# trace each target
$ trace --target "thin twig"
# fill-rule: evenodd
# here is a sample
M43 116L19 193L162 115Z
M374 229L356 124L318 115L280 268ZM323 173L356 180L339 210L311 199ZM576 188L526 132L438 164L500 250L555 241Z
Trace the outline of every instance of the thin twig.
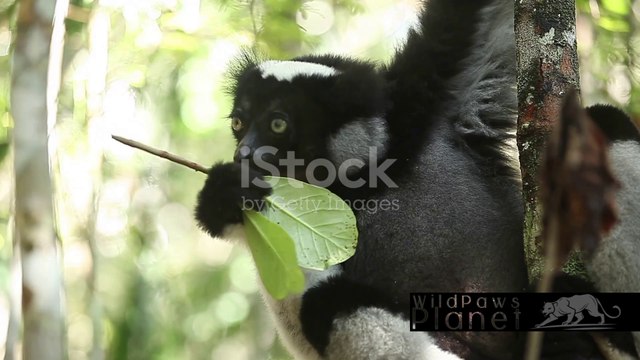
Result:
M536 292L541 293L547 293L552 291L553 281L557 272L558 254L558 227L560 226L557 217L552 217L549 222L549 230L547 234L550 238L545 245L545 264L542 275L537 287ZM539 331L537 332L528 332L525 350L525 360L537 360L540 358L543 344L544 332ZM550 207L554 209L559 209L558 197L555 197Z
M118 136L112 135L113 139L127 145L144 151L157 156L168 160L172 162L177 163L192 169L198 172L201 172L207 174L209 169L199 164L192 161L187 160L183 158L165 151L156 149L136 141Z

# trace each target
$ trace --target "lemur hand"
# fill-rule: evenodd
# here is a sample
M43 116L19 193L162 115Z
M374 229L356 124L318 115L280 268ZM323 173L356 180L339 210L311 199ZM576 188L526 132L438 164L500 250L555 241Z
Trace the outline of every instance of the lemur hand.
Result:
M213 165L209 172L205 184L198 196L195 212L196 219L201 227L212 236L217 237L222 236L227 226L242 223L242 214L243 208L256 209L260 202L272 192L271 187L263 181L263 177L256 171L236 163L221 163ZM260 181L261 186L255 185L256 181Z

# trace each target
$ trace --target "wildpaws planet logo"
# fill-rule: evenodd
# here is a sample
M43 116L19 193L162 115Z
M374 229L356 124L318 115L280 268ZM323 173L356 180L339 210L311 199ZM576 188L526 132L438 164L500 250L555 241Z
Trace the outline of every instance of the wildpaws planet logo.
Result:
M617 310L617 314L613 316L606 312L600 301L593 295L586 294L567 297L561 297L553 302L547 302L543 305L542 314L546 317L544 321L534 327L540 329L547 329L559 327L570 328L574 328L586 330L600 330L613 329L615 324L609 321L618 318L622 315L622 311L619 306L613 304L612 309ZM585 313L589 315L592 319L589 321L585 320ZM563 320L558 324L558 320Z
M581 294L553 293L411 293L410 298L410 330L415 331L528 331L563 330L595 330L640 331L640 293L603 293Z
M480 294L476 293L458 294L424 294L412 293L411 298L411 330L434 331L491 331L513 329L520 329L520 302L519 295L509 294Z

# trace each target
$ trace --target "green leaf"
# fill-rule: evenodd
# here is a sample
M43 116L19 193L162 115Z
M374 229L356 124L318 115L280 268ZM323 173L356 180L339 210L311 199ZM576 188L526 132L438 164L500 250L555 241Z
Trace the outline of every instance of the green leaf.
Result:
M333 265L341 263L350 258L355 253L358 236L355 216L349 206L340 198L326 189L308 184L291 178L268 177L264 179L273 186L273 194L266 198L267 204L264 214L271 221L281 226L291 237L294 241L299 265L305 268L319 270L324 270Z
M624 16L628 15L631 10L631 1L627 0L603 0L601 2L605 9L613 13Z
M248 210L243 212L247 242L254 259L259 274L266 289L273 298L282 299L293 293L301 293L304 289L304 275L298 266L294 244L290 236L279 226L273 223L260 213Z
M626 20L615 17L609 16L602 16L598 21L598 25L603 28L610 31L615 32L628 32L631 30L630 25Z

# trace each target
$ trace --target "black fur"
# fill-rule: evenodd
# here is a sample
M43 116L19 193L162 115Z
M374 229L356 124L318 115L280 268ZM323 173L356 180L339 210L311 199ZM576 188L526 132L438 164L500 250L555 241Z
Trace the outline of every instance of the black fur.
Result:
M277 156L266 160L275 165L284 156L286 151L294 151L297 158L305 160L307 164L314 159L328 159L327 146L327 138L338 130L341 126L358 117L372 117L385 114L390 106L386 95L387 87L378 70L370 63L330 55L300 57L292 60L318 63L334 67L341 72L338 77L326 78L314 76L294 78L291 82L280 82L272 77L263 79L251 55L243 54L241 60L232 73L235 77L228 88L235 93L233 115L245 120L245 131L233 133L241 146L241 140L246 139L246 131L252 128L255 135L252 139L254 146L273 146L280 150ZM288 115L290 131L284 136L277 136L270 133L268 129L270 117L274 110ZM250 106L246 106L246 99L250 99ZM345 194L333 189L341 195Z
M640 180L640 132L629 116L619 109L606 105L596 105L586 109L589 115L609 139L609 157L613 174L621 185L616 196L616 203L618 210L618 222L614 226L611 232L601 241L596 249L585 253L584 259L588 275L599 291L608 292L640 292L640 268L637 255L640 251L640 226L637 220L640 207L640 192L637 191ZM640 333L634 331L633 335L637 352L635 356L640 355ZM618 345L622 349L629 352L628 346Z
M586 109L588 114L604 133L610 141L626 141L630 140L640 142L640 132L638 128L625 112L613 106L600 104L591 106Z
M401 159L411 155L412 143L403 140L412 137L416 142L425 141L425 132L439 120L443 120L454 127L459 137L455 140L467 146L471 154L477 156L478 164L484 165L484 169L494 173L514 175L514 167L504 155L503 150L506 141L514 138L513 121L505 116L496 117L486 113L483 109L487 103L495 102L498 97L493 92L497 89L487 89L483 92L485 96L473 111L478 114L466 112L464 108L452 108L452 101L459 101L454 93L459 89L452 89L450 81L463 71L473 69L474 64L470 63L468 58L474 50L478 50L478 46L492 40L487 38L478 43L474 43L474 37L488 36L479 32L478 24L482 19L481 10L497 3L493 1L432 1L427 3L428 11L421 19L421 33L412 32L404 51L398 54L389 69L387 77L392 84L398 84L393 96L394 110L398 112L399 119L391 129L394 134L392 138L399 142L395 148L397 152L391 155ZM427 117L410 118L403 115L410 109ZM492 59L497 62L504 62L507 68L516 58ZM467 118L477 116L479 121L485 124L469 124ZM438 119L437 114L445 110L450 113L448 117ZM418 95L425 100L420 102L411 101ZM407 72L406 69L415 69L415 72ZM505 88L497 90L504 93ZM471 86L463 82L462 86ZM390 117L395 117L393 110ZM506 71L502 67L498 71Z
M388 143L381 147L385 159L397 160L387 174L400 186L350 189L336 182L328 188L347 200L399 201L399 210L374 212L356 211L360 239L355 256L342 265L340 274L309 289L302 298L301 323L305 337L319 353L325 353L333 322L362 307L376 307L407 316L409 295L413 291L523 291L527 282L522 243L522 209L520 187L509 157L502 152L506 141L512 138L515 128L514 53L494 41L497 35L491 24L499 19L503 28L512 30L511 0L431 0L421 18L419 30L410 33L407 43L388 66L378 67L371 63L331 55L299 57L293 60L327 65L338 71L334 76L298 76L289 81L279 81L273 76L263 78L257 60L246 54L233 71L234 78L230 88L234 96L233 116L243 120L244 128L234 133L239 145L254 148L268 145L279 149L278 155L263 159L274 165L289 151L305 161L330 158L329 141L346 126L374 118L383 120L388 133ZM198 200L197 219L210 234L218 235L225 225L237 223L241 215L236 205L241 194L235 172L217 172L212 170ZM438 337L442 342L463 343L462 355L477 352L477 356L508 357L517 345L509 334L481 335L448 333ZM273 117L286 118L288 125L287 133L275 134L268 130ZM506 34L507 47L515 40ZM295 177L305 180L304 174L295 173ZM259 197L267 193L247 194Z
M241 186L242 168L240 164L235 163L215 164L209 171L205 184L198 196L195 216L201 228L215 238L223 235L224 228L229 225L242 223L242 211L241 207L243 200L252 201L260 201L271 193L271 188L263 181L264 187L253 185L246 188ZM258 179L263 180L262 176L253 169L246 168L249 180Z
M388 305L392 303L388 295L383 292L357 282L351 281L344 277L331 277L326 281L306 291L303 298L300 316L304 334L311 343L321 355L325 355L326 348L329 343L329 336L334 319L341 316L348 315L362 307L372 307L385 308L395 313L401 314L405 309L400 307L394 308Z
M629 172L638 171L635 166L625 162L632 161L631 156L620 158L610 153L611 164L615 175L622 183L622 190L617 197L617 202L620 207L620 223L616 224L612 233L599 244L599 252L606 248L612 256L608 257L606 263L591 264L593 252L584 253L584 260L588 270L589 280L563 274L554 279L553 292L582 293L633 291L638 291L633 284L625 283L626 279L638 277L638 269L632 266L636 259L628 261L623 257L633 253L629 246L636 248L640 245L637 241L637 229L635 233L626 229L637 228L636 217L625 213L633 213L634 208L638 203L637 199L626 197L630 195L624 190L636 186L636 181L629 181L629 175L618 171ZM605 359L595 343L591 333L579 332L549 332L545 334L541 359L549 360L564 359ZM610 151L612 145L631 142L640 143L640 132L629 116L619 109L610 105L595 105L585 109L590 117L602 131L610 143ZM612 344L614 348L634 358L639 358L634 344L632 334L628 332L603 332L597 334ZM593 284L591 278L600 281ZM635 154L640 160L640 153Z
M454 96L451 92L449 81L468 66L464 61L471 53L474 47L473 38L478 30L479 11L496 1L478 0L465 0L461 1L430 1L425 5L429 8L421 18L420 32L412 31L405 47L395 58L389 67L386 77L393 88L391 99L394 105L389 115L394 121L390 122L393 142L390 157L406 160L406 165L410 166L416 146L428 140L427 133L439 120L451 125L460 120L458 113L448 117L437 116L449 105ZM470 133L466 137L474 152L489 155L495 168L512 168L505 156L496 149L502 146L505 139L514 136L505 130L513 129L513 123L496 123L499 137L478 142L476 133ZM398 171L404 171L404 167L398 167ZM419 103L416 98L422 99Z

